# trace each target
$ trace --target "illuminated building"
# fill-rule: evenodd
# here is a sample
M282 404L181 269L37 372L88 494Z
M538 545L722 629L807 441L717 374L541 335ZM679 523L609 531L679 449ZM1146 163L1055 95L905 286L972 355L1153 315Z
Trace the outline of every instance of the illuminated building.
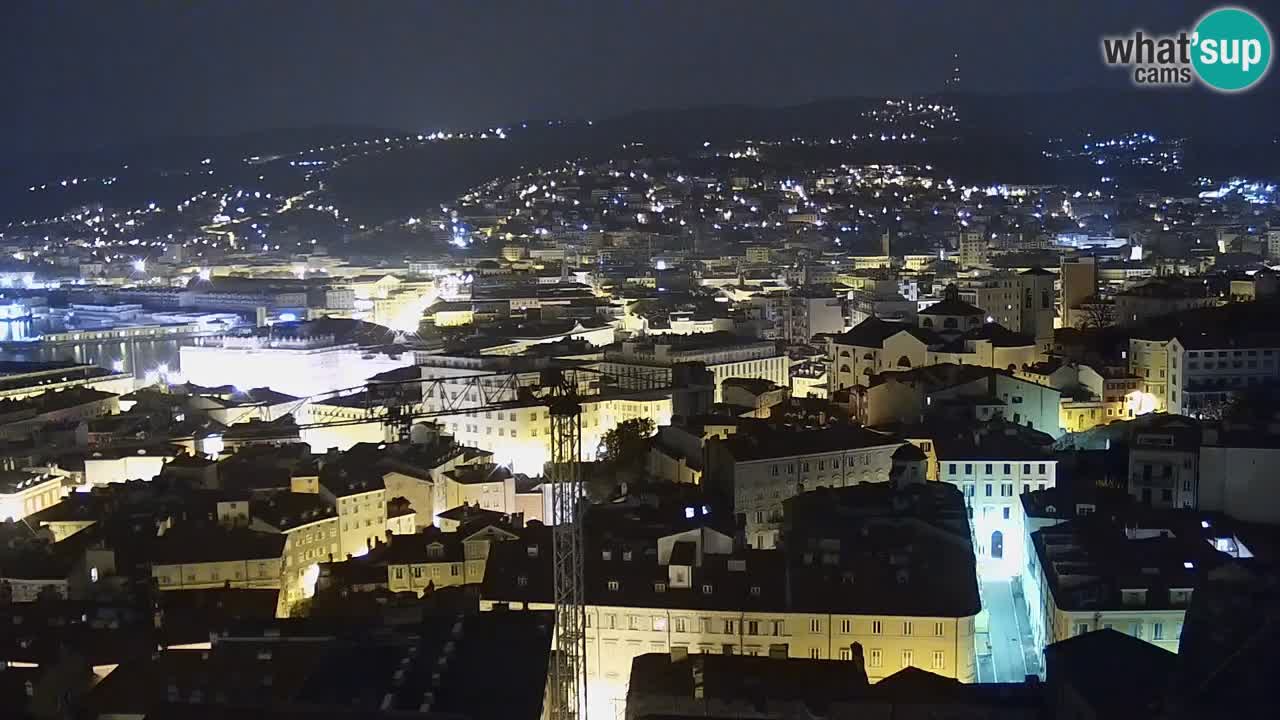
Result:
M1033 640L1038 648L1093 631L1111 629L1177 653L1186 611L1204 574L1227 558L1206 541L1199 517L1167 513L1116 520L1095 504L1067 508L1049 507L1042 500L1028 509L1026 565L1022 580Z
M57 391L80 387L85 387L119 395L123 395L133 391L135 383L132 375L86 364L59 362L32 362L0 361L0 399L19 400L50 391Z
M338 512L339 546L336 558L341 559L363 555L377 543L385 542L388 524L387 511L387 494L381 477L375 472L349 472L344 467L331 472L326 468L319 480L319 493L329 502L336 507Z
M212 387L230 385L240 388L268 387L279 392L304 397L362 385L370 376L412 364L411 353L393 354L363 349L355 343L338 343L333 336L254 335L201 338L180 348L180 362L183 373L189 382Z
M60 502L70 489L63 486L64 474L49 471L23 470L2 470L0 474L0 522L20 521L33 514Z
M251 508L250 530L283 534L286 538L281 564L281 581L278 611L281 617L289 617L296 602L310 598L314 591L314 583L318 575L318 563L340 559L339 532L340 524L337 509L315 494L285 492L274 494L263 500L254 502Z
M726 333L713 332L684 336L649 338L643 341L628 341L605 351L605 359L596 366L604 373L616 377L622 386L640 389L646 386L644 381L670 377L670 368L677 363L700 362L714 375L716 401L721 399L721 382L731 377L764 379L786 387L789 383L789 360L774 342L739 338Z
M777 339L797 344L806 343L816 334L841 332L845 328L842 304L833 291L807 287L781 293L756 294L749 302L751 317L759 319L762 324L760 336L765 339Z
M148 548L151 574L160 590L190 590L224 588L280 588L282 553L286 542L285 536L276 533L256 532L241 528L186 528L179 526L159 536Z
M1178 414L1182 412L1182 385L1179 381L1181 366L1182 345L1177 338L1170 339L1150 338L1139 335L1130 339L1128 353L1129 373L1140 380L1142 393L1152 397L1154 401L1152 411Z
M1025 563L1020 520L1019 497L1024 493L1056 486L1057 460L1049 451L1052 447L1052 438L1047 434L998 423L975 431L972 435L938 436L935 441L940 481L952 484L962 492L970 515L974 536L974 549L980 577L984 579L1006 578L1018 574Z
M994 322L1010 330L1033 338L1041 350L1051 350L1056 312L1055 305L1056 292L1055 287L1056 275L1040 268L1033 268L1019 273L1003 274L981 279L961 293L971 296L975 306L986 312L988 322Z
M1094 257L1082 257L1069 261L1064 258L1060 266L1059 275L1061 279L1061 318L1063 327L1077 327L1081 324L1074 319L1075 311L1082 308L1086 303L1097 296L1098 276L1098 267Z
M960 266L965 269L986 264L988 260L990 249L986 229L979 226L962 228L959 234L958 254Z
M734 513L744 516L746 539L754 549L767 549L776 546L783 524L783 506L788 498L817 487L839 487L888 480L893 452L903 443L892 436L860 428L837 427L821 430L777 430L741 431L724 440L710 440L707 445L703 484L732 499Z
M886 372L874 377L871 386L861 393L851 394L854 400L853 416L869 426L891 426L898 423L913 424L929 419L942 419L957 423L968 423L1002 418L1015 424L1043 431L1054 437L1062 435L1059 425L1061 393L1057 389L1022 380L1005 371L983 367L948 363L895 372Z
M610 538L589 535L586 545L587 682L591 716L621 717L633 659L646 653L702 653L852 660L851 643L865 647L866 673L873 683L910 665L965 682L975 682L974 619L980 609L967 523L959 492L939 483L917 484L895 503L888 482L797 496L795 536L785 550L734 550L732 537L705 526L675 527L638 536L616 531ZM551 608L551 533L493 544L481 593L482 611ZM841 580L856 575L859 582Z
M391 537L389 546L378 559L386 563L389 589L393 592L413 592L422 595L430 585L435 589L460 585L476 585L483 581L491 544L519 540L519 528L497 524L470 527L462 532L444 532L436 528L430 528L418 534Z

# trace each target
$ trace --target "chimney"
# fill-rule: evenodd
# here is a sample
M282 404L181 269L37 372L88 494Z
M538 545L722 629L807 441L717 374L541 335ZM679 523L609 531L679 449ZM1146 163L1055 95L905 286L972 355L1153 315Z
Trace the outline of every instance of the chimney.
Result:
M855 669L855 673L861 685L866 686L868 683L865 666L865 661L862 644L855 641L850 645L851 653L851 658Z

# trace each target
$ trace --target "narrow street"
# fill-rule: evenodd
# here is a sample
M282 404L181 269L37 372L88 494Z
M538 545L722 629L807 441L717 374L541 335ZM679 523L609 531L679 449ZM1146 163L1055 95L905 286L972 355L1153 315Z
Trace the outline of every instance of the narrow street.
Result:
M990 657L979 657L979 682L1022 682L1028 674L1039 673L1038 655L1033 645L1025 608L1021 597L1015 598L1013 586L1009 580L992 580L981 583L982 598L989 615Z

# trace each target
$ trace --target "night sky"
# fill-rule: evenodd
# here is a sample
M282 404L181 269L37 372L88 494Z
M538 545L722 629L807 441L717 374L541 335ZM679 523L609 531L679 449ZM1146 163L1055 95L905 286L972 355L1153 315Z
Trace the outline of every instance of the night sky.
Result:
M1141 29L1163 33L1187 27L1217 2L1106 0L879 0L736 2L721 0L460 1L334 0L4 0L0 16L4 109L0 114L0 151L79 149L167 136L225 134L258 129L360 124L411 130L513 123L526 118L566 117L597 118L638 109L729 103L776 105L840 96L921 93L942 90L954 52L961 52L965 91L988 93L1126 86L1125 75L1102 68L1098 37ZM1239 4L1267 12L1265 2Z

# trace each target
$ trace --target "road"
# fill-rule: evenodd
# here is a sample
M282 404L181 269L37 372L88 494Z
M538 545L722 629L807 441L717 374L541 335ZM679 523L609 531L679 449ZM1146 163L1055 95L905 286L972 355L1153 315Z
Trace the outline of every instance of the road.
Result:
M1013 589L1009 580L993 580L982 582L983 602L989 613L989 634L991 646L991 656L989 660L984 659L980 664L980 681L985 682L1022 682L1028 674L1039 672L1036 652L1032 642L1025 607L1021 598L1015 598Z

